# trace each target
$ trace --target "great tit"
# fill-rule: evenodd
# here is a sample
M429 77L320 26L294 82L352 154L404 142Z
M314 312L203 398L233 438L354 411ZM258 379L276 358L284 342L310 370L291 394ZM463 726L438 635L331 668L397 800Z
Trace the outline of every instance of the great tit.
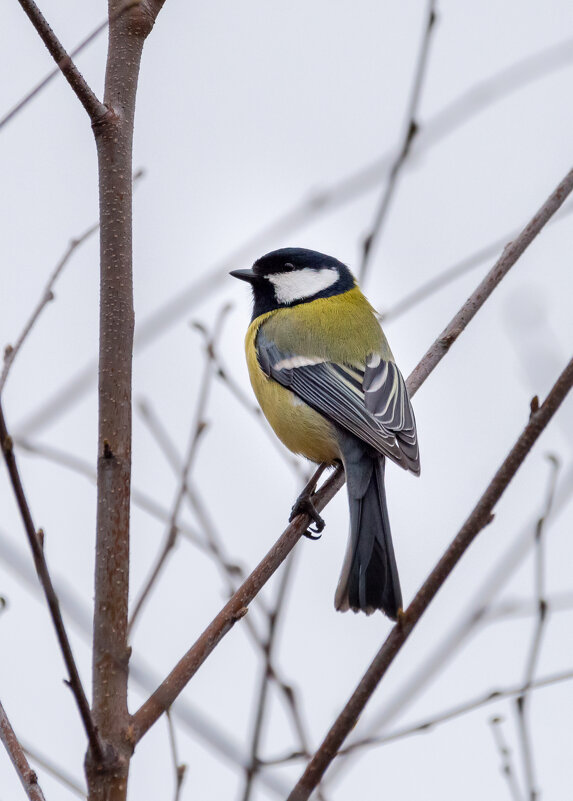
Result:
M307 249L285 248L270 252L256 261L251 269L231 271L231 275L252 285L254 308L245 343L250 380L261 408L278 437L291 450L314 462L332 465L342 462L345 472L350 510L350 537L335 597L335 609L372 612L378 608L394 620L402 606L401 591L391 535L384 488L385 456L417 475L420 469L415 421L406 386L373 309L346 266L333 257Z

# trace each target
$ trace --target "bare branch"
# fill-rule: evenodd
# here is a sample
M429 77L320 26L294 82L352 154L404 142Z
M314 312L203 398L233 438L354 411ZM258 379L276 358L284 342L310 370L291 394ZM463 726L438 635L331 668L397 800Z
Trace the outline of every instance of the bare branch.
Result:
M96 123L106 116L108 110L105 105L101 103L93 92L52 30L34 0L19 0L20 4L34 26L57 65L90 117L92 123Z
M491 521L493 509L541 433L558 409L573 384L573 358L554 385L543 405L531 415L530 420L463 526L418 592L407 610L403 613L361 680L352 696L330 730L289 797L287 801L306 801L335 757L342 743L357 721L359 716L390 665L393 661L422 615L461 557L478 534Z
M38 782L36 773L31 769L21 745L19 742L1 703L0 704L0 738L5 747L7 752L18 775L28 798L32 801L46 801Z
M291 553L286 560L282 573L272 613L269 617L268 635L264 647L264 660L258 692L255 719L251 736L250 751L250 763L245 770L245 784L242 796L243 801L249 801L254 784L254 780L260 768L259 751L263 725L266 708L269 683L272 673L272 665L273 653L281 612L283 608L290 575L292 570L294 553Z
M179 801L182 787L186 773L187 765L180 762L178 754L175 729L171 715L170 710L166 710L166 715L169 739L175 777L175 786L174 801Z
M408 156L413 141L418 131L417 117L422 88L427 65L431 36L436 19L435 0L429 0L426 12L426 22L424 27L406 113L401 142L390 167L388 179L377 208L372 226L363 243L363 253L358 275L360 282L365 281L375 245L380 238L381 232L396 189L400 172Z
M520 791L512 764L511 756L511 752L501 729L502 719L496 716L491 719L490 722L495 743L501 759L501 770L507 782L511 797L515 801L522 801Z
M559 468L559 461L554 455L548 455L552 467L551 472L545 510L543 514L538 521L535 532L535 590L538 613L526 666L523 691L516 699L516 705L523 763L529 801L536 801L538 794L536 786L532 746L529 728L528 713L531 687L541 648L542 637L546 626L548 606L545 595L545 573L544 542L543 535L544 525L551 512Z
M0 401L0 443L14 493L32 553L37 574L43 589L59 644L69 676L69 684L75 699L88 739L90 747L96 757L102 757L102 748L74 658L62 617L58 599L55 592L45 558L43 543L43 532L37 532L24 491L13 449L13 442L7 430L2 407Z

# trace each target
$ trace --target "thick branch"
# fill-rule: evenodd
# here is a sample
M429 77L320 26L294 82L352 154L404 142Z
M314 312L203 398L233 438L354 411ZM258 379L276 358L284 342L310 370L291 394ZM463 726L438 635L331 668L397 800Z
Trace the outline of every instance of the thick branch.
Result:
M128 730L127 690L129 650L127 642L129 575L129 527L131 471L131 380L134 318L132 264L132 146L137 85L143 45L153 26L160 5L144 0L127 6L119 0L109 0L109 41L104 100L110 113L93 127L98 153L100 211L100 324L97 513L93 657L93 714L100 733L107 746L104 777L101 766L87 758L87 773L90 801L122 801L126 798L129 763L133 747Z
M34 26L57 65L94 123L103 118L107 112L107 108L97 98L54 33L38 7L33 0L19 0L20 4Z
M527 425L463 526L424 583L408 608L394 627L363 677L349 701L335 722L287 801L306 801L335 757L343 741L355 725L360 714L384 675L422 615L460 559L478 534L490 522L493 509L541 433L558 409L573 384L573 358L556 382L543 405L532 414Z
M37 782L37 777L35 772L31 769L21 745L19 742L1 703L0 704L0 738L6 749L28 797L32 801L45 801L43 793Z

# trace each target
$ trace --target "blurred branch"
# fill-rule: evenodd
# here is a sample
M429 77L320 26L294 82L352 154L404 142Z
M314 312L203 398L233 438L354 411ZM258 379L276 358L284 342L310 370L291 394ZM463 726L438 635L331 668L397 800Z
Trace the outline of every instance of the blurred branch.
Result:
M538 614L525 671L523 692L516 698L516 705L524 771L529 801L536 801L538 794L536 788L534 764L528 717L528 711L531 687L540 653L542 637L547 620L548 607L545 595L545 573L544 540L543 535L545 522L550 515L555 493L555 489L560 465L558 459L550 454L548 458L551 464L551 472L545 510L543 514L538 521L535 532L535 590Z
M543 430L556 412L573 384L573 358L557 380L542 406L531 414L530 420L463 526L418 592L407 610L403 613L361 680L347 704L336 720L290 795L287 801L306 801L321 779L379 683L422 615L457 563L478 534L492 520L492 511Z
M394 730L382 735L364 737L353 742L338 752L338 757L345 757L365 747L382 746L410 736L427 733L440 725L463 716L483 707L506 700L515 698L523 693L523 683L498 688L435 713L419 721ZM573 680L573 670L551 675L532 681L530 689L534 691Z
M522 801L520 792L514 770L512 764L510 749L503 735L502 728L502 719L498 716L491 718L490 723L495 743L501 759L501 769L503 774L507 781L508 787L513 801Z
M66 250L56 265L46 285L38 302L14 346L7 344L4 354L4 364L0 379L0 395L2 394L8 375L15 358L43 310L54 298L53 289L62 271L78 248L88 240L99 228L99 221L84 231L81 235L71 240ZM133 174L133 185L144 175L144 169L139 169Z
M59 644L69 676L69 685L75 699L90 746L95 758L102 757L102 748L100 740L80 678L63 621L59 604L51 579L44 553L44 535L42 531L36 531L20 476L14 452L12 439L7 430L2 407L0 401L0 444L16 500L32 553L37 574L43 589Z
M178 531L178 520L181 507L186 494L191 467L196 456L200 439L206 427L205 412L209 395L213 373L212 362L208 355L210 349L217 340L221 333L224 319L230 308L229 304L225 305L220 311L212 331L206 342L206 353L204 370L199 392L199 398L192 427L186 458L181 472L179 486L172 507L164 543L158 555L150 576L142 590L136 602L128 626L128 634L132 631L135 622L145 602L157 581L169 555L176 543Z
M139 352L207 297L226 279L230 270L256 257L303 226L309 224L326 212L332 211L378 186L387 175L395 156L395 152L389 152L368 165L322 189L317 189L245 242L207 272L152 313L137 328L134 351ZM525 58L465 91L441 111L426 120L416 138L414 151L418 154L429 149L447 135L494 103L535 80L573 63L573 37L568 39ZM28 435L62 414L80 399L93 383L98 363L92 360L24 420L18 428L18 433ZM407 159L405 167L413 162Z
M33 0L19 0L20 4L27 15L62 73L87 112L93 124L98 122L108 114L108 108L99 101L54 33L38 7Z
M77 248L93 235L99 228L99 222L87 228L85 232L78 237L71 240L67 249L57 264L48 281L36 306L14 346L8 345L5 350L3 371L0 376L0 394L2 393L8 374L16 356L44 308L54 299L53 288L63 269L71 258Z
M254 780L260 768L259 754L261 737L266 708L269 682L273 672L272 664L273 654L281 611L283 610L288 584L292 569L294 553L290 553L285 561L273 609L269 616L267 637L263 646L264 660L258 692L258 699L256 705L256 710L250 745L250 762L245 771L245 783L242 795L242 801L249 801L254 785Z
M385 311L380 311L380 318L385 323L398 317L407 312L456 280L471 271L485 261L499 253L508 242L514 239L519 235L519 231L514 230L467 256L455 264L439 273L404 296ZM573 202L568 202L551 219L548 224L559 221L573 212Z
M428 0L425 24L420 45L406 112L401 142L391 163L387 182L379 202L371 228L364 240L362 258L358 273L359 282L364 282L369 268L375 245L381 234L397 185L400 172L409 154L411 145L419 129L417 119L420 97L427 66L431 36L436 19L435 0Z
M166 710L166 715L170 747L173 763L175 778L175 786L174 801L179 801L182 787L186 773L187 765L180 762L178 755L175 727L174 726L171 715L170 710Z
M63 768L55 763L47 757L39 753L34 749L22 743L23 751L30 760L45 771L65 787L77 796L85 800L87 796L86 789L79 784L78 781Z
M21 745L19 742L1 703L0 704L0 738L10 758L28 798L32 801L45 801L44 796L38 782L36 773L31 769Z
M492 292L562 204L573 189L573 168L568 173L534 216L515 239L507 245L499 259L450 323L430 348L408 379L408 389L411 395L415 392L429 373L449 350L460 334L483 305Z

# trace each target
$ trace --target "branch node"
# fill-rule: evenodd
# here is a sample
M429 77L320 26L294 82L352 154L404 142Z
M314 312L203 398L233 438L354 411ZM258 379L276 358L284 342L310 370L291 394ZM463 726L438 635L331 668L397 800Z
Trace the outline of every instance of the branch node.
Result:
M112 459L114 455L109 442L107 439L104 439L103 444L103 458L106 459Z
M539 398L536 394L531 400L530 405L530 419L536 414L539 409L540 404L539 403Z

